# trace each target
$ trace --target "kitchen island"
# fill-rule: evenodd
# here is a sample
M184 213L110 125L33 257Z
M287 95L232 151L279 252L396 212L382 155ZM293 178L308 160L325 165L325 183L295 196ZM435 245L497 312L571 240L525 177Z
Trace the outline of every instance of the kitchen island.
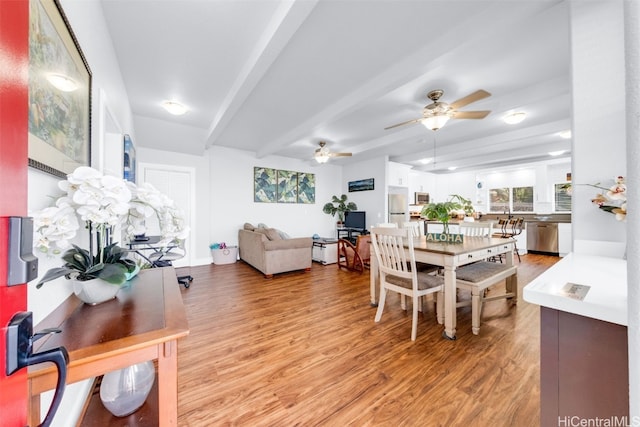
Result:
M540 425L557 425L563 420L577 419L586 420L620 418L628 415L627 294L626 260L604 256L570 253L524 288L524 301L540 305L541 414Z

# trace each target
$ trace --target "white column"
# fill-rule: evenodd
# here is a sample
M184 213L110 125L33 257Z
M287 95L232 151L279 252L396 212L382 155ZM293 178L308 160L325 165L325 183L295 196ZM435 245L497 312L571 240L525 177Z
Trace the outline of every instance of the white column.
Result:
M571 24L572 104L573 115L572 138L572 181L576 184L594 184L600 182L613 184L614 176L626 175L625 102L624 12L622 0L612 1L570 1ZM591 202L598 190L585 185L573 185L572 215L573 239L622 242L626 241L626 224L615 220L614 216L598 210Z
M630 421L640 417L640 372L640 223L640 170L638 166L640 162L640 3L636 0L625 0L624 5L625 64L626 80L626 138L628 198L627 237L627 254L628 264L627 268L628 284L628 328L630 401Z

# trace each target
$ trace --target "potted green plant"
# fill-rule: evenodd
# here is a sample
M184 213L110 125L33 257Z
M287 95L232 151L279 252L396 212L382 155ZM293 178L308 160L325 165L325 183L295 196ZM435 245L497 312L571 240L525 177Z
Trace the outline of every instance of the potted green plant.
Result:
M472 204L471 200L465 198L457 194L454 194L450 195L451 199L449 200L457 200L461 207L457 209L462 209L464 212L465 216L473 216L475 210Z
M449 229L448 224L451 217L451 212L462 208L461 204L451 199L444 202L432 203L424 206L421 212L422 216L430 220L437 220L443 224L443 234L449 234Z
M353 202L348 202L346 194L342 194L339 198L334 195L331 202L326 203L323 207L323 213L329 214L333 216L338 215L338 224L344 223L345 216L345 212L357 210L357 205Z

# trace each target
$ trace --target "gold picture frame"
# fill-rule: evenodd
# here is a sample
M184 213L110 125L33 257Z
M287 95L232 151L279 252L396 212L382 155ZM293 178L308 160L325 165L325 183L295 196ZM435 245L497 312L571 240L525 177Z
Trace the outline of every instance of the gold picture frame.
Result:
M29 72L29 166L59 177L65 177L79 166L90 166L91 151L91 85L92 77L90 69L58 0L30 0L30 24L29 39L30 49Z

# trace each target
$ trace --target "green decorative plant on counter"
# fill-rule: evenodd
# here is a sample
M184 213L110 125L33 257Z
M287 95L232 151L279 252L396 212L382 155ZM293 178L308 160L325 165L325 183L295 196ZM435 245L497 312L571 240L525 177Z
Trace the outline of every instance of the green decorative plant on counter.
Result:
M460 196L455 197L451 195L450 199L444 202L432 203L424 206L421 212L422 216L430 220L437 220L443 224L443 234L449 234L449 222L452 212L463 208L462 204L454 200L459 198Z
M331 202L326 203L323 208L323 213L329 214L333 216L338 215L338 223L344 223L345 217L345 213L349 211L353 211L357 210L357 205L353 202L347 202L347 195L343 194L339 198L334 195Z
M459 203L460 207L456 209L460 210L460 209L464 211L465 216L472 216L475 212L475 210L472 204L471 200L465 198L457 194L454 194L450 195L451 200L455 200Z

